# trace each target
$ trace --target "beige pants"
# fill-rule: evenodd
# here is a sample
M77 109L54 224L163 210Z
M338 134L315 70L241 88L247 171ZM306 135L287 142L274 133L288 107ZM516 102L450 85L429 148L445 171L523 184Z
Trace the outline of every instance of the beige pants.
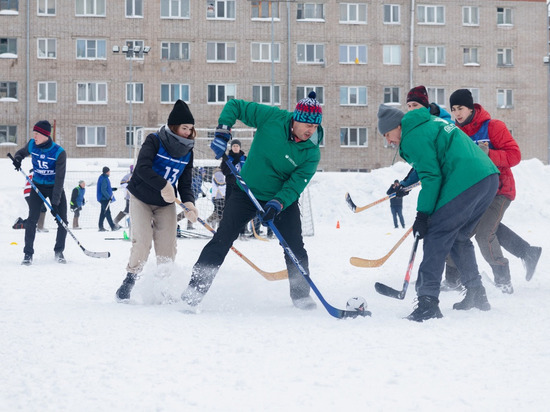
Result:
M176 254L176 240L177 224L175 204L171 204L167 206L158 206L146 204L135 197L131 194L130 201L131 236L132 244L129 261L127 267L127 272L135 274L139 274L147 261L153 241L157 260L157 264L170 262L174 261Z

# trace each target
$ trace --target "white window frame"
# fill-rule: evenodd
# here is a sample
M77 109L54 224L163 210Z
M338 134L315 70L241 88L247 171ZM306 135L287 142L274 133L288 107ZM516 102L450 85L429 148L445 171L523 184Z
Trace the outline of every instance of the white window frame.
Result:
M170 42L166 41L161 43L161 60L168 61L190 61L190 42ZM172 57L174 49L176 47L181 58L174 58Z
M513 9L511 8L501 7L497 7L497 26L512 26L513 24Z
M479 8L478 6L463 6L462 9L462 25L465 26L478 26L480 25L480 21Z
M80 126L76 126L76 147L105 147L107 143L106 126L78 125ZM83 133L83 136L84 142L79 143L79 133ZM98 141L102 138L104 140L102 143ZM99 136L102 131L103 136Z
M40 16L56 16L56 0L38 0L37 3L37 15ZM53 3L53 8L49 5Z
M510 109L514 107L513 102L513 90L511 89L497 89L497 95L496 93L497 103L497 108L504 109Z
M130 127L128 124L125 128L125 145L128 147L134 147L135 145L135 138L137 134L137 130L143 128L143 126L134 126Z
M190 19L190 0L178 0L177 10L174 10L173 6L176 4L174 0L160 0L160 11L161 19Z
M207 4L206 11L206 20L236 20L236 0L207 0L206 3Z
M18 101L18 83L15 81L0 81L0 101ZM14 93L14 95L10 95L10 93Z
M367 45L339 45L339 64L367 64L368 58L368 50Z
M137 47L140 47L141 51L143 51L145 45L145 41L143 40L129 39L131 40L125 40L125 44L128 48L133 50ZM144 53L135 53L131 54L126 54L125 58L127 60L131 59L136 60L144 60Z
M37 59L57 59L57 38L37 38ZM52 50L49 49L54 49Z
M263 104L271 105L275 105L279 106L281 103L281 94L279 85L252 85L252 101ZM255 97L258 96L258 98Z
M423 45L418 47L418 57L420 66L445 66L446 62L446 47L441 45L437 46L433 46Z
M57 103L57 82L53 81L39 81L37 84L37 99L38 103ZM41 96L45 96L42 99Z
M273 57L273 62L280 63L280 43L273 43L251 42L251 62L272 62L272 55Z
M143 18L144 16L144 0L125 0L125 17L128 18Z
M236 91L237 87L236 84L207 84L207 104L215 105L218 104L224 104L231 99L236 98ZM215 93L215 98L211 101L211 93L213 90Z
M190 103L190 85L182 83L183 84L175 83L163 83L159 86L161 87L160 93L160 104L174 104L179 98L187 103ZM168 94L168 99L164 99L164 95Z
M7 11L11 15L18 15L19 13L19 0L15 0L9 1L6 5L4 1L4 3L0 3L0 12ZM3 8L2 6L7 6ZM17 12L15 13L12 12Z
M384 4L383 7L383 23L386 24L400 24L400 5L396 4Z
M396 86L387 86L383 88L383 103L387 105L400 105L401 103L400 96L401 98L401 88Z
M297 3L297 10L296 21L314 21L318 22L321 21L325 21L325 10L324 3L302 3Z
M108 103L108 93L107 82L79 82L76 84L77 104L104 105Z
M368 90L366 86L340 86L340 106L368 106Z
M297 63L302 64L323 64L325 56L325 45L318 43L297 43Z
M512 67L513 65L513 49L511 48L497 48L497 67Z
M75 16L80 17L106 17L106 0L75 0Z
M275 22L280 20L279 9L279 1L251 1L251 20L267 20L271 21L272 18Z
M1 40L5 40L6 47L6 51L2 53L3 52L0 52L0 56L5 56L2 58L8 58L6 57L13 54L13 58L17 58L18 57L17 50L17 38L4 37L0 39Z
M344 148L348 147L353 148L364 147L368 147L368 127L340 127L340 147Z
M367 25L367 3L340 3L339 8L340 13L339 22L341 24L352 24Z
M401 65L401 45L383 45L383 65Z
M477 47L463 47L463 62L464 66L480 66L479 55L479 48Z
M236 63L237 50L236 52L237 44L234 42L207 42L206 47L206 58L208 63Z
M0 144L5 143L17 143L17 126L15 125L0 124Z
M426 89L428 94L428 98L429 102L433 102L442 107L446 107L446 95L445 90L444 88L427 86Z
M324 87L317 85L300 85L296 87L296 102L297 102L307 97L312 90L316 93L316 99L320 105L324 105Z
M144 104L144 83L140 82L135 82L129 83L129 81L126 85L126 91L125 98L126 103L139 104Z
M473 102L479 104L480 102L480 89L478 88L469 88L468 91L469 89L471 93L473 98Z
M417 21L419 25L445 25L445 6L441 5L417 5Z
M106 60L106 40L102 39L76 39L76 60ZM79 43L84 42L84 46L83 48L85 55L83 56L79 56ZM95 51L95 56L90 57L91 51Z

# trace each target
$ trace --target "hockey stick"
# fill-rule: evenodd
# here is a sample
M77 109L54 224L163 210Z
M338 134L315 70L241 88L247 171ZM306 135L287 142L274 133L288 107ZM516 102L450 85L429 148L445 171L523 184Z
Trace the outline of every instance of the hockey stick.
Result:
M409 261L408 266L405 277L402 290L400 291L394 289L384 284L377 282L375 284L375 288L377 292L383 295L394 298L398 299L403 300L406 294L408 287L415 257L418 244L420 240L418 236L415 236L415 239L411 254Z
M82 245L70 230L66 223L62 220L58 213L54 215L60 225L67 231L86 255L95 258L106 258L110 257L110 252L93 252L85 249ZM19 170L33 189L39 196L49 209L50 209L53 215L53 211L54 212L52 207L36 186L20 168ZM6 155L13 161L15 161L10 152Z
M345 198L347 203L350 208L354 213L358 213L363 211L378 204L390 199L396 196L396 193L392 193L392 194L364 206L357 207L351 198L350 194L346 192ZM404 188L403 190L407 192L411 190L415 187L420 185L420 181Z
M412 226L406 232L393 247L385 256L379 259L370 260L357 257L351 257L350 262L353 266L362 267L379 267L383 265L388 258L392 255L408 236L412 231Z
M254 221L252 221L251 224L253 231L254 236L256 239L268 242L269 240L265 238L258 235L255 228Z
M251 261L239 251L235 247L231 246L231 250L237 254L241 258L249 265L266 279L272 281L287 279L288 275L287 270L283 270L276 272L267 272L262 270ZM202 218L197 217L197 219L206 229L215 234L216 232L210 225L201 219ZM176 199L176 203L180 205L185 211L191 211L178 199Z
M370 311L365 311L363 312L338 309L330 305L324 298L310 277L310 276L301 264L296 256L271 220L267 222L269 226L279 241L285 252L292 261L299 271L309 284L311 288L331 316L339 319L346 318L354 318L358 316L370 316ZM223 160L228 166L233 174L239 182L241 187L247 194L250 199L260 213L264 213L264 209L249 188L233 164L228 158L226 154L223 155Z

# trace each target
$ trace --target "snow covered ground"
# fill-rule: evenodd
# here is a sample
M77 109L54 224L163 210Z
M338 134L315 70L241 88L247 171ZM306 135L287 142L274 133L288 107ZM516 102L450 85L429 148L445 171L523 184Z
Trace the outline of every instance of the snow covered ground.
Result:
M24 231L10 228L17 217L26 214L27 206L21 193L25 181L7 159L0 160L0 262L0 411L331 411L350 410L383 411L405 410L416 411L547 411L550 398L547 381L550 368L550 250L546 238L550 230L550 168L537 160L524 161L514 169L518 195L503 220L533 245L543 246L543 253L533 280L526 283L521 261L509 255L515 294L506 296L486 282L491 311L454 312L451 305L463 298L457 291L440 294L443 319L417 323L402 319L413 310L415 293L413 284L403 302L376 294L373 283L379 281L400 290L413 242L411 235L382 267L367 269L350 266L349 257L382 258L404 233L404 229L394 229L388 201L354 215L343 200L348 191L359 206L382 198L393 180L405 176L409 168L404 162L368 173L318 173L310 185L316 236L305 238L313 281L330 304L343 309L349 297L360 295L367 299L373 317L336 320L319 304L317 311L303 312L292 307L286 281L268 282L230 251L198 315L181 314L179 296L189 280L191 269L207 239L178 239L178 255L174 265L157 267L152 257L133 291L131 304L116 303L114 294L124 277L131 243L106 237L122 237L122 232L101 233L91 228L73 232L86 250L111 252L110 259L94 259L86 256L68 235L65 266L53 261L54 229L49 216L50 233L37 233L33 266L21 266ZM284 269L282 250L276 241L237 241L234 246L266 272ZM407 226L413 225L418 188L403 201ZM68 159L70 170L84 170L92 160ZM479 269L490 273L490 268L478 253ZM414 280L423 254L419 247L413 275ZM66 186L67 196L73 186Z

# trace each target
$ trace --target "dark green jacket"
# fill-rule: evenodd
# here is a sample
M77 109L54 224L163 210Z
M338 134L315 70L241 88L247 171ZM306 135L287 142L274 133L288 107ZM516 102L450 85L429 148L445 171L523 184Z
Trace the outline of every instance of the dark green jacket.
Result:
M487 155L464 133L456 126L440 118L430 115L429 111L424 109L418 109L407 112L401 121L402 131L400 146L400 154L417 172L422 183L422 188L418 196L417 210L429 215L472 186L491 174L499 173L497 168Z
M275 198L282 202L284 209L297 200L315 173L320 159L320 152L319 145L323 137L323 130L320 125L317 131L308 141L297 143L291 138L292 113L278 108L242 100L233 99L227 102L219 118L219 123L232 127L239 120L246 125L257 129L246 161L242 169L241 174L251 191L259 200L267 201Z

